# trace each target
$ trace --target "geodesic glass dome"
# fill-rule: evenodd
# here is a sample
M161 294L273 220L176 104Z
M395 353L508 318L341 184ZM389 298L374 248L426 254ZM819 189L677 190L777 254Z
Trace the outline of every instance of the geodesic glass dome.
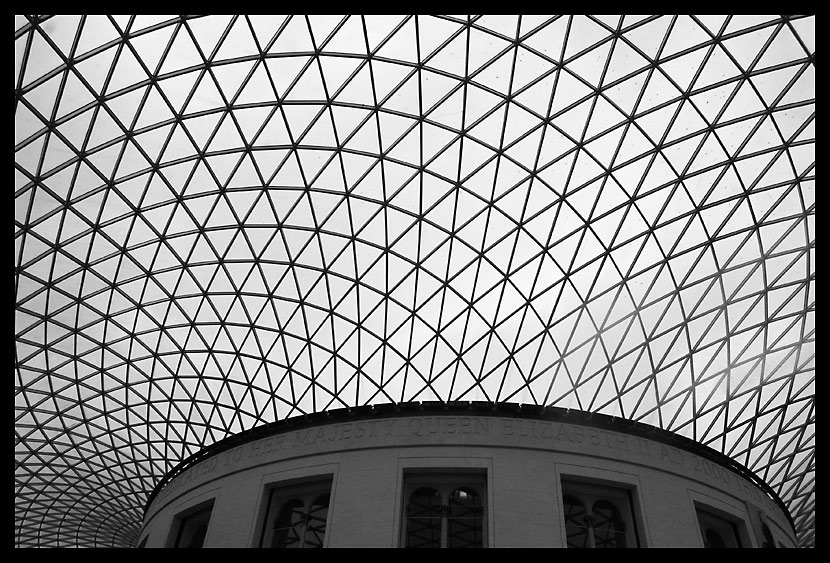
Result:
M166 471L197 450L239 431L296 415L344 407L407 401L502 401L566 407L636 420L692 438L736 459L770 484L790 508L802 546L815 544L815 17L322 16L298 17L17 16L15 20L15 533L17 546L134 546L148 494Z

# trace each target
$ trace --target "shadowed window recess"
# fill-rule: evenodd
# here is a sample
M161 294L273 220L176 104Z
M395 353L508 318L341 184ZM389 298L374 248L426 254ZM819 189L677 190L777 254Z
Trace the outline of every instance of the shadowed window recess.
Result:
M322 548L324 545L330 500L331 481L324 482L273 487L268 494L269 498L259 547L284 548Z
M188 510L175 518L173 524L172 537L175 539L170 547L177 548L202 548L207 534L213 508L213 503L212 501L206 505L201 505L197 508Z
M410 474L406 480L407 502L405 506L404 537L403 546L409 548L479 548L485 546L485 482L483 476L461 474L457 475L443 473L432 475Z
M640 546L633 502L630 489L579 481L562 480L562 497L568 548L623 548Z
M704 548L741 548L748 544L746 535L746 525L741 519L710 507L696 503L696 511ZM760 542L760 547L775 547L764 545Z

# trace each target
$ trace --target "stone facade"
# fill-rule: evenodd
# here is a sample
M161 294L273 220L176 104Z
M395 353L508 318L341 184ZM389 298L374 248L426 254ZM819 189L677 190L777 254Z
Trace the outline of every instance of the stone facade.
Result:
M473 471L486 477L485 545L492 547L561 547L567 545L561 486L564 478L621 487L631 492L637 544L644 547L703 547L703 541L695 507L715 511L736 522L745 547L763 545L762 524L769 530L778 546L795 547L795 535L789 520L778 504L747 478L697 452L612 427L605 428L551 420L441 412L354 420L333 420L326 424L307 425L237 445L208 458L184 471L161 489L147 508L141 538L146 547L172 546L176 516L212 500L213 507L204 547L257 547L265 517L268 490L276 485L331 478L331 498L325 540L326 547L400 547L403 541L405 476L412 471L458 472Z

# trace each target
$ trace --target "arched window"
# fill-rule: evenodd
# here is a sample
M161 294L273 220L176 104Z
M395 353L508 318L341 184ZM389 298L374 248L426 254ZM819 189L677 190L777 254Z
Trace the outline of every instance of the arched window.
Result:
M308 522L305 535L305 547L322 548L325 535L328 510L329 506L330 495L327 493L316 498L312 503L308 515Z
M595 546L599 548L626 548L625 527L618 508L612 502L603 499L594 503L592 510L593 518L593 529Z
M741 539L742 531L746 532L745 524L738 518L716 509L696 503L697 515L704 547L709 548L739 548L744 545Z
M472 474L414 474L407 477L405 492L406 503L402 545L415 548L468 548L483 547L485 543L485 504L484 500L485 482L483 476Z
M567 547L572 548L622 548L639 545L634 516L633 503L629 489L580 481L562 480L563 506Z
M583 548L590 547L588 539L588 525L586 521L586 512L584 507L577 497L570 495L565 495L563 499L567 539L567 546L570 548Z
M448 520L448 534L447 547L454 548L470 548L483 547L483 531L482 526L483 508L480 495L471 488L463 487L455 490L450 494Z
M274 530L272 547L279 548L296 548L301 547L302 539L305 535L302 531L304 520L304 505L301 499L295 498L289 500L283 504L273 525Z
M259 544L261 547L284 548L322 548L324 545L330 501L331 481L303 483L295 485L273 487L268 493L269 497Z
M406 547L421 548L441 547L442 523L442 501L440 493L435 489L428 487L420 487L411 494L407 508L407 526Z
M705 540L704 544L706 548L725 548L726 546L725 542L721 535L718 532L718 531L712 528L707 528L704 534Z
M175 518L174 529L177 525L177 530L175 535L175 539L171 547L178 548L199 548L203 547L207 533L213 506L213 500L206 505L202 504L198 508L189 510Z

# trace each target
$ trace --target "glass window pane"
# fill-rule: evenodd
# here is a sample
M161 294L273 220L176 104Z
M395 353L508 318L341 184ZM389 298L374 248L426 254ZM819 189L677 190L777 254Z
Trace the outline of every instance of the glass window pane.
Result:
M567 546L570 548L585 548L590 547L589 543L588 528L586 520L586 512L584 507L578 499L572 496L566 495L564 499L565 518L567 539Z
M194 513L181 519L180 527L174 547L181 548L199 548L203 547L204 542L212 510L212 506L208 508Z
M308 522L305 537L305 548L322 548L326 530L327 515L329 507L329 494L325 494L320 496L313 502L308 515Z
M720 534L714 529L709 528L705 530L705 548L725 548L726 546L724 541Z
M272 547L279 548L297 548L301 547L302 528L304 521L304 507L301 499L292 499L283 504L274 525L274 536Z
M593 519L595 547L600 548L626 548L626 540L624 528L624 524L621 518L619 510L612 503L602 500L595 503L593 507Z
M738 548L742 547L741 537L736 522L709 511L698 509L697 514L704 545L707 548Z
M448 533L447 546L451 548L470 548L483 547L482 517L483 513L481 498L479 494L470 488L459 488L452 492L449 503Z
M407 527L406 546L414 548L436 548L441 547L441 496L437 490L427 487L421 487L413 492L407 506Z
M324 547L332 482L328 480L313 482L302 482L291 484L278 484L266 492L268 503L261 530L260 547L289 548L320 548Z

